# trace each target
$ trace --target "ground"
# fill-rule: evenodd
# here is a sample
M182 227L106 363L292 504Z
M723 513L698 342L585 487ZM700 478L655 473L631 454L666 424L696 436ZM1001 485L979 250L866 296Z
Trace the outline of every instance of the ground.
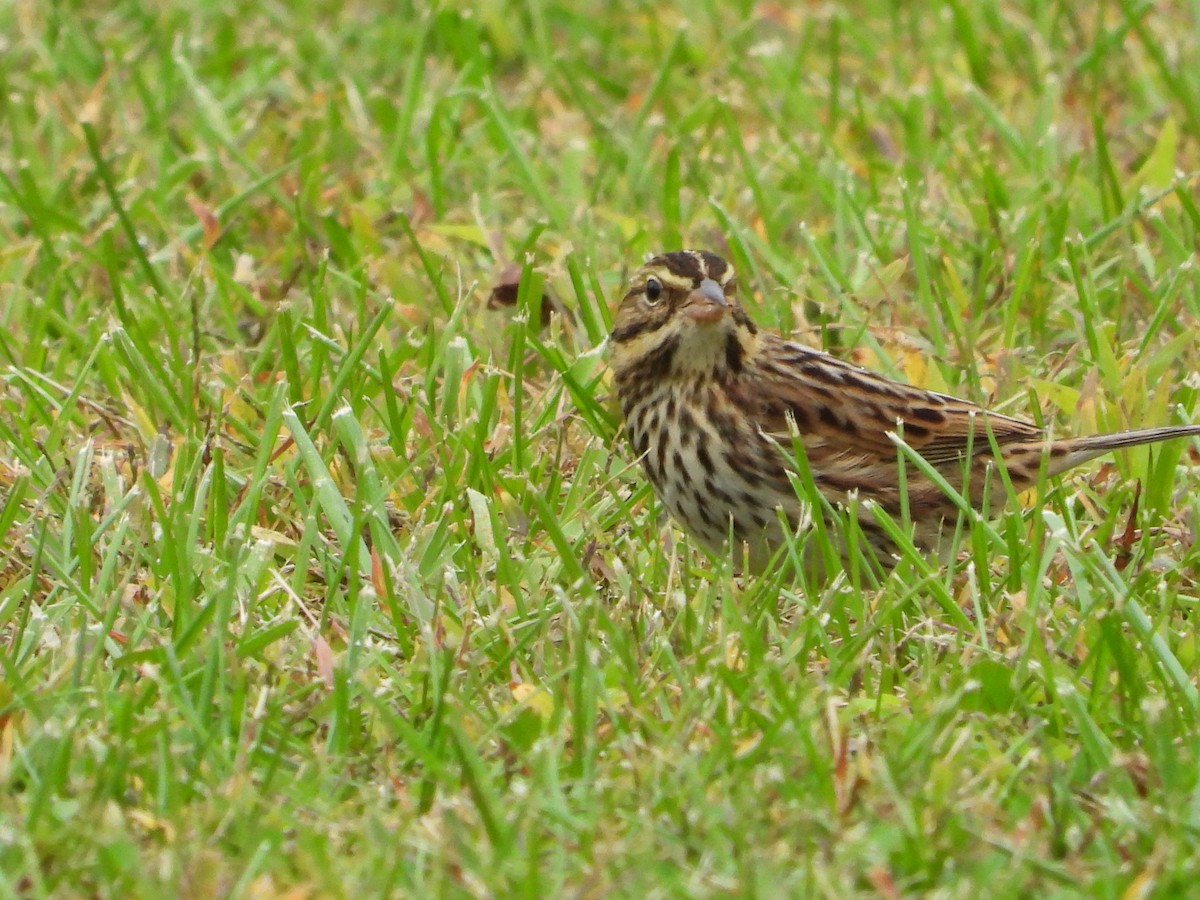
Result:
M29 896L884 896L1176 896L1200 879L1200 703L1194 618L1200 562L1200 456L1184 442L1128 453L1044 485L1003 515L967 531L949 565L913 555L886 581L800 579L785 566L741 579L667 523L616 431L602 344L623 280L647 253L691 245L729 256L758 323L905 379L1037 420L1061 434L1198 420L1200 9L1175 2L724 3L483 3L53 4L14 0L0 9L0 895Z

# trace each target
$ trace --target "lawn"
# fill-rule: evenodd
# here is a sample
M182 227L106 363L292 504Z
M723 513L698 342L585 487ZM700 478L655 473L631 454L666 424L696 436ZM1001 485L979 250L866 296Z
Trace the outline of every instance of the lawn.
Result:
M909 553L888 580L799 578L785 565L741 578L667 522L618 434L603 340L624 281L649 251L712 248L737 264L746 305L760 324L898 377L1043 422L1060 435L1199 420L1200 6L1180 0L779 3L448 2L433 8L370 2L79 4L12 0L0 19L0 896L247 897L1179 896L1200 881L1200 699L1195 621L1200 573L1200 452L1183 442L1123 453L1042 485L1016 507L964 531L948 564Z

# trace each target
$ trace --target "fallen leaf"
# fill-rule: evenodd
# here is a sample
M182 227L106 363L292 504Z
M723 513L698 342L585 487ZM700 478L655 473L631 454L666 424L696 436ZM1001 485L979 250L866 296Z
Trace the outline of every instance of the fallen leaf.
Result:
M490 292L486 307L494 310L515 307L518 302L519 288L523 266L513 262L504 266ZM543 289L541 301L541 326L546 326L550 321L551 313L556 312L565 317L569 317L569 311L547 291Z
M335 683L334 670L334 661L332 649L326 640L319 634L312 639L312 645L319 675L327 688L332 689Z
M222 229L218 217L209 206L197 197L189 196L187 200L189 206L201 224L203 239L203 245L205 249L211 249L221 237Z
M1117 552L1114 563L1117 570L1122 571L1127 567L1132 558L1132 549L1137 539L1136 522L1142 486L1139 480L1135 485L1135 494L1124 531L1115 541Z
M868 869L867 878L878 893L887 900L900 900L901 895L890 872L881 866L877 865Z

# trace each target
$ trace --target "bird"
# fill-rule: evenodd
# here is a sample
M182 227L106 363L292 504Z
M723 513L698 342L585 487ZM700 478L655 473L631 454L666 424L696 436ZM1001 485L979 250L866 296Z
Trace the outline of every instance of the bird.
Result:
M1016 493L1107 452L1154 442L1200 435L1200 425L1179 425L1055 439L1032 422L986 410L976 403L900 382L757 327L738 300L735 267L713 252L681 249L652 257L637 270L615 312L609 337L610 367L624 433L657 497L683 529L714 553L730 553L760 570L790 535L812 527L814 515L828 516L803 498L817 496L793 483L800 476L836 509L853 509L867 549L888 569L898 559L895 541L869 508L876 504L895 521L911 522L911 541L919 550L941 552L961 510L957 500L909 459L902 465L901 440L973 507L991 509L1008 494L996 469L998 461Z

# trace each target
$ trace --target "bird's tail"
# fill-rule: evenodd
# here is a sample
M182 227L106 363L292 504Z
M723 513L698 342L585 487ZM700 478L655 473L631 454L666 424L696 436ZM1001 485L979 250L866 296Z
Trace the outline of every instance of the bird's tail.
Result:
M1070 464L1075 465L1114 450L1179 438L1200 436L1200 424L1151 428L1080 437L1070 442Z

